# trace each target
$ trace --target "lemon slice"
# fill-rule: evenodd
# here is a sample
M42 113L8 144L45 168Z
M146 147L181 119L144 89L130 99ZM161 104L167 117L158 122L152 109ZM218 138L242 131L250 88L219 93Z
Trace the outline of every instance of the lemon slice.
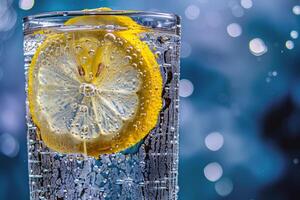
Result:
M34 55L29 69L28 82L28 90L29 108L33 121L37 125L41 138L48 147L62 153L81 153L96 157L105 153L114 153L125 149L137 143L142 139L155 127L162 104L162 79L159 67L154 55L146 44L140 40L136 33L129 31L108 31L100 30L94 31L82 30L52 34L43 42ZM103 24L103 18L95 15L88 18L76 17L67 22L68 25L74 25L85 23L89 25L96 25ZM121 26L135 23L131 18L114 16L110 18L110 24Z

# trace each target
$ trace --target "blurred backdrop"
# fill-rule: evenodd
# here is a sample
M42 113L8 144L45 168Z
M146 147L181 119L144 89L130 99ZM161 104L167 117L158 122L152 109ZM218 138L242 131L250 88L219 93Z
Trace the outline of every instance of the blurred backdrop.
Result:
M0 0L0 200L22 200L29 199L27 172L24 81L22 17L46 11L63 10L78 10L105 6L115 9L130 9L172 12L181 15L183 28L182 35L181 71L180 94L181 98L180 129L180 165L179 170L180 200L299 200L300 175L300 43L298 37L300 29L300 0L145 0Z

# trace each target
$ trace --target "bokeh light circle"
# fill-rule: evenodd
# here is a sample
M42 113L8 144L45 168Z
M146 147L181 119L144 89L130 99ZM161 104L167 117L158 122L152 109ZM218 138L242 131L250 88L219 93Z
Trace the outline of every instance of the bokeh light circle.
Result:
M242 17L244 15L244 11L242 7L238 5L234 5L231 9L233 16L238 17Z
M221 178L223 174L223 170L221 165L220 164L216 162L212 162L205 166L204 170L204 174L207 179L212 182L216 182L217 181Z
M291 38L293 39L297 39L299 35L299 34L296 30L292 30L290 33Z
M300 6L299 5L295 5L292 10L295 15L300 15Z
M249 48L251 53L256 56L260 56L264 54L268 51L268 49L263 40L259 38L256 38L252 39L249 43Z
M246 9L250 9L253 5L253 4L252 0L241 0L241 6Z
M215 190L217 193L219 195L223 197L228 196L233 190L233 184L231 180L227 178L222 178L222 179L215 183Z
M192 51L192 48L190 44L186 42L183 41L181 44L181 52L180 57L183 58L187 58L191 55Z
M0 135L0 149L1 153L7 156L12 158L16 156L19 152L19 144L17 140L11 135L7 133L3 133L5 134Z
M24 10L29 10L34 6L35 0L19 0L19 7Z
M234 37L239 37L242 33L242 29L240 25L236 23L232 23L228 25L227 28L227 32L229 36Z
M290 40L286 41L285 45L287 49L292 50L294 47L294 42Z
M200 10L198 6L194 5L189 5L185 10L185 14L186 18L191 19L189 20L194 20L198 18L200 14Z
M222 148L222 147L224 144L224 139L223 135L218 132L213 132L209 134L205 137L205 144L208 149L212 151L217 151Z
M179 96L182 97L190 97L188 96L192 95L193 91L194 91L194 87L191 81L186 79L181 79L179 85Z

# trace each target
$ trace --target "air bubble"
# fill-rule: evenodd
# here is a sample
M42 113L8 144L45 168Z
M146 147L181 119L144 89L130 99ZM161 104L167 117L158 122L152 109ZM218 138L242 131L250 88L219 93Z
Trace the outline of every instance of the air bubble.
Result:
M105 33L104 39L108 41L115 41L116 40L116 36L112 33L107 33L106 35Z
M156 51L158 52L155 52L156 57L160 57L161 56L161 52L160 51Z
M75 48L76 53L80 53L82 51L82 47L79 45L78 44Z
M90 56L94 56L95 54L95 50L92 49L88 52Z

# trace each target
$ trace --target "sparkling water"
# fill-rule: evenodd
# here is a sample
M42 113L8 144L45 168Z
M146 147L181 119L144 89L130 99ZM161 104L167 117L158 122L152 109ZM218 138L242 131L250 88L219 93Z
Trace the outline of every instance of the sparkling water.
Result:
M61 154L48 148L39 137L36 126L32 120L28 108L28 101L26 102L27 108L28 143L28 155L30 198L34 200L42 199L57 200L63 199L68 200L83 199L112 199L155 200L177 199L178 186L178 114L179 104L178 93L179 71L179 51L180 41L178 19L173 21L169 19L163 20L151 15L146 17L138 16L131 16L136 21L152 29L143 33L139 36L150 48L156 56L163 79L163 106L156 127L140 142L133 147L119 153L102 155L97 159L79 154ZM48 32L59 31L72 31L90 29L103 29L106 27L87 27L79 26L65 27L61 24L67 19L56 18L49 21L47 17L40 19L24 21L24 33L25 76L27 81L27 72L32 58L40 44L45 40L47 31L42 34L33 34L33 32L41 29L48 30ZM114 28L110 25L109 29Z

